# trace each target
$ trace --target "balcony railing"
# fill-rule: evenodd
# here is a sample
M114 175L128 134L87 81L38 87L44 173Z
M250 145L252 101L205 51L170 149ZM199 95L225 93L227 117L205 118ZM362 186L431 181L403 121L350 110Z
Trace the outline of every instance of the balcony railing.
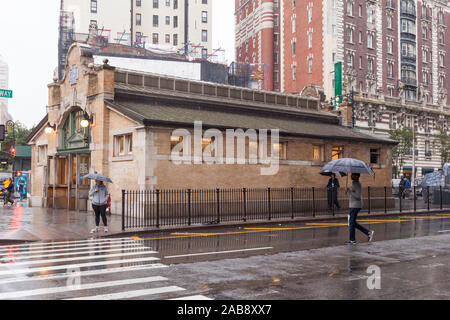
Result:
M416 17L416 11L415 9L407 8L401 8L400 12L402 16L403 15Z
M401 80L404 84L409 85L417 86L417 80L412 78L402 78Z

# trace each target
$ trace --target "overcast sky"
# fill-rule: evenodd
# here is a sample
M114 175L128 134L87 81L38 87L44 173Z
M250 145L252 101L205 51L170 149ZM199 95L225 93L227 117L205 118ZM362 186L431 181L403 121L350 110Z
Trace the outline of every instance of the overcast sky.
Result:
M13 98L9 102L9 111L13 118L30 127L37 124L45 115L48 98L47 84L52 83L53 73L57 65L58 19L60 0L3 0L0 15L0 53L9 65L9 89L14 91ZM225 48L228 62L234 61L234 0L213 0L213 48Z

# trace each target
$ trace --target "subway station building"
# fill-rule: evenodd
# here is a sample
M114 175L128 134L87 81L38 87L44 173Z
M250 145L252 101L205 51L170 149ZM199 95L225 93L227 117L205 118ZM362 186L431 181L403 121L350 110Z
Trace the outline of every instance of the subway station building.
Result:
M341 116L321 111L322 100L319 94L306 96L277 93L164 76L133 70L122 69L111 64L105 59L102 64L94 64L95 57L89 45L74 43L69 50L64 78L48 85L49 95L48 112L27 139L32 148L31 205L53 208L67 208L71 210L90 210L88 192L92 181L80 179L88 173L97 172L111 178L114 183L107 185L112 197L112 213L121 213L121 190L186 189L292 187L324 187L329 179L319 174L321 167L330 160L345 157L352 157L370 163L376 173L375 177L363 176L362 184L378 187L391 185L392 167L392 148L397 142L381 137L351 129L351 106L341 108ZM239 147L232 136L232 147L226 142L231 131L245 133L243 154L238 152ZM174 161L174 154L180 155L181 161ZM265 139L260 139L266 132L271 134ZM276 168L268 174L262 173L270 169Z

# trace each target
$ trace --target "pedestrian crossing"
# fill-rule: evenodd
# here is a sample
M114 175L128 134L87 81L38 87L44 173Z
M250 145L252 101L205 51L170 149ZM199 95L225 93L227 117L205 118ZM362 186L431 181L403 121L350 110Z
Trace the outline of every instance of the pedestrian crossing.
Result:
M127 299L208 300L209 298L198 292L192 292L171 282L165 273L170 267L160 262L157 251L145 246L143 242L130 238L108 238L69 241L36 243L6 246L0 246L0 300L11 299L66 300L112 300Z

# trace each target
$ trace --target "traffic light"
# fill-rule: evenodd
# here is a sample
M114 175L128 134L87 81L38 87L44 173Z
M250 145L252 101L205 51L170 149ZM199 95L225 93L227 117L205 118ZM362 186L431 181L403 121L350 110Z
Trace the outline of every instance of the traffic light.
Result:
M19 177L23 176L22 175L22 173L23 172L20 171L16 172L16 176Z
M15 156L16 151L15 147L11 147L10 149L10 153L11 153L14 158Z

